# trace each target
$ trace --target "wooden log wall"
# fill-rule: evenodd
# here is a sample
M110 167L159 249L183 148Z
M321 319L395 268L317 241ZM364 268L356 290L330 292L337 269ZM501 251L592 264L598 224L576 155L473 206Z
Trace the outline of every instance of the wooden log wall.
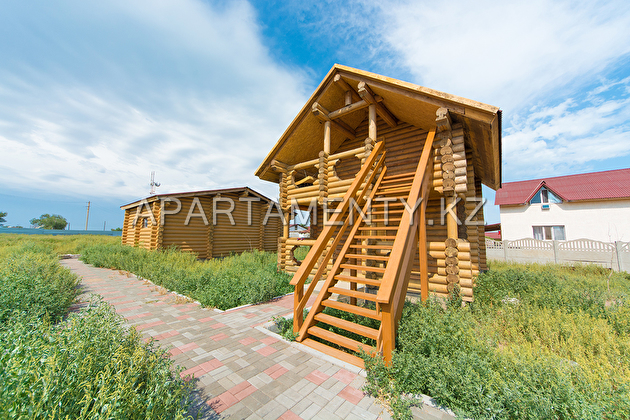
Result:
M157 249L159 245L159 220L160 214L159 203L153 202L148 204L149 208L144 204L136 221L137 207L126 209L123 224L123 231L121 239L122 244L126 245L142 247L146 249ZM152 221L149 207L154 216Z
M193 202L193 197L181 197L181 210L176 214L165 214L164 226L160 224L161 210L161 203L158 199L150 204L156 223L152 223L148 210L144 207L138 221L134 224L137 207L126 209L125 214L121 242L125 245L143 247L147 249L155 249L176 246L185 251L194 252L200 258L212 258L257 249L273 252L277 251L278 239L282 234L283 227L282 220L277 217L270 217L266 225L262 225L269 205L265 200L251 202L251 225L248 224L248 202L239 200L239 195L235 193L224 197L233 199L235 207L231 214L236 224L232 227L228 215L217 213L217 226L213 225L213 196L197 196L202 208L196 206L187 226L185 222ZM227 202L217 201L218 210L227 210L231 205ZM174 202L165 202L165 211L174 210L178 204ZM199 216L202 209L207 220Z
M131 209L126 209L125 212L123 224L123 231L121 237L121 241L123 245L127 245L132 246L134 245L134 229L132 225L133 217Z
M265 245L264 250L275 251L275 244L282 228L282 220L278 217L270 217L265 227L261 230L260 226L262 225L266 212L267 203L260 201L251 202L251 225L248 225L248 202L240 201L237 194L222 196L233 199L234 209L231 213L235 223L232 226L227 215L218 213L222 210L227 210L231 205L227 202L217 201L217 223L213 228L213 257L227 256L231 253L239 253L259 249L261 231L267 238L261 240ZM272 211L272 215L277 215L277 211ZM263 206L265 211L262 211Z
M162 241L162 247L176 246L184 251L193 252L197 254L199 258L209 258L208 252L209 228L201 217L191 217L187 226L185 222L193 202L193 197L180 197L181 205L181 210L176 214L166 214L163 228ZM212 223L212 196L198 197L209 225ZM165 211L174 210L178 204L173 202L165 202ZM197 205L192 214L199 214L200 210Z
M378 117L377 122L378 141L385 141L385 149L387 153L385 160L388 170L387 175L396 175L415 171L421 155L423 145L427 135L427 131L406 123L400 123L395 128L391 128L384 120ZM336 174L342 181L352 180L361 167L361 159L352 157L343 159L336 165ZM335 153L345 152L363 146L368 134L368 120L367 118L356 128L356 137L345 141Z

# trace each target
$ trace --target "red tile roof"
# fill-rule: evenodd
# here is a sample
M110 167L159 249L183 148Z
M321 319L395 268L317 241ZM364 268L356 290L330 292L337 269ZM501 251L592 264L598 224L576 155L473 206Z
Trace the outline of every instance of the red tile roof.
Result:
M556 194L565 201L595 200L621 198L630 198L630 168L625 169L581 174L504 183L495 196L495 205L514 205L527 203L543 185Z

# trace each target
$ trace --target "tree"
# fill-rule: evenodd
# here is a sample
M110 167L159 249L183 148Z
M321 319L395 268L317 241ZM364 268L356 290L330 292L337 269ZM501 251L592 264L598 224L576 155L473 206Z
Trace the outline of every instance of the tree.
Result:
M42 214L39 219L35 218L30 220L30 224L44 229L56 229L60 230L65 229L68 223L66 219L60 215L56 215Z
M122 231L122 228L118 227L114 229L111 229L111 231Z
M5 223L6 221L5 217L6 217L8 213L6 212L0 212L0 223Z

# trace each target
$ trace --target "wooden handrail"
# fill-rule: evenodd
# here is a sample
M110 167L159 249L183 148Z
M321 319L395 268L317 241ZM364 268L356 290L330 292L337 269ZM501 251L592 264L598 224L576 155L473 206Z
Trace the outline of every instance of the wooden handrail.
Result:
M329 241L337 230L340 221L345 219L350 204L350 200L355 198L361 187L365 183L364 189L360 193L362 198L364 190L368 188L374 178L375 173L384 161L384 147L383 142L379 142L362 167L326 226L318 237L290 282L295 287L294 300L294 330L298 331L302 321L302 314L295 311L299 306L304 297L303 287L309 275L320 257L325 251ZM333 251L331 246L331 251L326 253L320 264L316 277L312 280L315 284L322 275L329 260L332 256ZM377 157L382 154L383 155L374 168ZM308 289L312 292L313 286ZM343 223L346 229L347 224Z
M357 148L343 152L341 152L328 156L329 161L331 160L340 159L353 156L357 154L364 153L366 148L362 146ZM319 158L314 159L307 161L298 163L294 165L287 166L287 171L296 170L307 168L315 165L319 163Z
M391 304L395 286L402 272L403 258L407 253L410 254L414 250L408 250L409 245L414 243L413 242L417 228L418 217L408 211L404 211L402 215L398 230L392 248L389 260L377 296L377 303ZM407 202L414 207L418 199L421 198L421 189L425 176L433 144L436 129L432 129L427 136L420 160L418 164ZM415 223L410 223L411 217L414 217Z

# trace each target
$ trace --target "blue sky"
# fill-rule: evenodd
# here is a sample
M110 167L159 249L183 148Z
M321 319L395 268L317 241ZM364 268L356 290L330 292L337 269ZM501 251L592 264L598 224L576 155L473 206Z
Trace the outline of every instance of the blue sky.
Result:
M503 2L480 0L475 2L383 1L312 2L163 0L90 2L36 1L3 3L0 22L0 211L8 211L7 224L28 226L28 220L44 213L62 213L74 228L84 228L87 201L91 201L90 230L122 226L121 205L149 194L150 171L156 171L161 193L248 185L268 196L277 197L277 185L256 179L254 171L334 62L352 66L498 106L503 110L503 182L533 178L630 167L630 2L556 1L535 0ZM487 222L499 222L498 210L487 207Z

